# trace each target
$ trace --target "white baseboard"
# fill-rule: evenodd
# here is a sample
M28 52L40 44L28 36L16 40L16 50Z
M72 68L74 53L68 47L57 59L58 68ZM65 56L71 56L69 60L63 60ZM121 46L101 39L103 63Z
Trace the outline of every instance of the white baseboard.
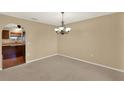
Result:
M95 63L88 61L77 58L69 56L63 54L59 54L55 53L57 54L50 55L36 59L28 61L25 63L27 64L33 62L41 60L47 58L58 55L70 58L71 59L77 60L83 62L94 65L106 68L110 69L121 72L124 72L124 70L123 69L119 69L111 67L104 65L96 63ZM23 64L21 65L20 65L8 68L9 69L13 68L24 65L26 64ZM0 71L4 69L0 68Z
M123 69L119 69L111 67L104 65L96 63L95 63L88 61L77 58L69 56L62 54L58 54L58 55L70 58L76 60L90 64L102 67L110 69L121 72L124 72L124 70Z
M57 52L56 54L50 55L36 59L28 61L26 63L15 66L8 68L6 69L15 69L15 68L23 66L29 63L41 60L47 58L58 55ZM0 70L3 70L1 67Z
M46 56L39 58L32 60L25 62L28 63L29 63L41 60L47 58L58 55L57 53L55 54Z

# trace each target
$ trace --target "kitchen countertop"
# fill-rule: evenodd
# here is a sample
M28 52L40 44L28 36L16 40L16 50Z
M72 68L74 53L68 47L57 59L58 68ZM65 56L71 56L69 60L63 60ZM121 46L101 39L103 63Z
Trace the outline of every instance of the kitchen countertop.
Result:
M23 43L10 43L6 44L2 44L2 46L22 46L26 44Z

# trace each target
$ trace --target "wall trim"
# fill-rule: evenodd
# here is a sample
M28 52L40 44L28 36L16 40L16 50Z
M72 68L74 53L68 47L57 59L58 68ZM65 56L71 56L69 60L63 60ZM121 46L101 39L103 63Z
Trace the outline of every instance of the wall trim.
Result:
M54 54L46 56L39 58L32 60L25 62L28 63L29 63L41 60L47 58L52 57L58 55L57 53L55 54Z
M102 67L106 68L117 71L122 72L124 73L124 70L123 69L119 69L112 67L100 64L91 62L86 60L84 60L77 58L66 55L62 54L57 54L64 57L68 57L68 58L76 60L90 64Z

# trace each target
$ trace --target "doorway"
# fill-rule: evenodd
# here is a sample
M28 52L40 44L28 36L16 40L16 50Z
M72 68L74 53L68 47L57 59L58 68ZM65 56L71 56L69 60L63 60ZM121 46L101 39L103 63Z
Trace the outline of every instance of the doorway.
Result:
M22 64L24 64L26 60L25 61L26 57L25 45L26 47L25 42L25 32L24 28L20 25L14 24L8 24L4 26L2 30L2 67L3 69L11 67Z

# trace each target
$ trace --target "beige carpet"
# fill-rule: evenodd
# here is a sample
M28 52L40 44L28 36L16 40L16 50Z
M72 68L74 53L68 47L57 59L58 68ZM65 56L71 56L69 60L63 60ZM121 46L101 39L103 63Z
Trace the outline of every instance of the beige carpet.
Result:
M118 72L110 69L104 68L97 66L85 63L71 59L65 57L59 56L56 56L48 58L35 62L31 62L33 63L26 64L19 66L14 67L1 71L0 72L0 80L9 81L85 81L98 80L96 81L102 80L100 81L106 80L104 81L113 80L124 80L124 73Z

